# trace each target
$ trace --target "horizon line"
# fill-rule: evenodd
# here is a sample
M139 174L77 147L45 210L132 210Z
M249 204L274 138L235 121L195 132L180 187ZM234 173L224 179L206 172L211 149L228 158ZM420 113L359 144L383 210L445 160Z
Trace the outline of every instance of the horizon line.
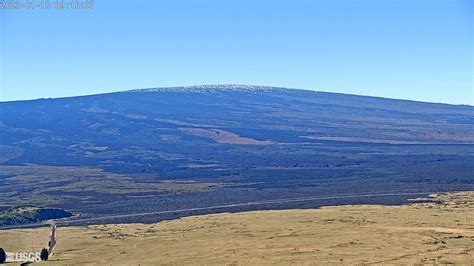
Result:
M431 104L438 104L456 106L474 107L474 105L461 103L434 102L419 100L383 97L385 96L368 95L339 92L324 91L312 89L277 86L247 84L220 83L214 84L187 85L181 86L169 86L155 87L141 88L129 89L89 94L65 96L42 97L27 99L5 100L0 99L0 103L7 103L20 102L44 100L51 100L72 98L94 96L119 93L140 92L160 92L160 89L179 89L204 88L208 89L212 88L221 89L218 87L235 88L246 88L251 90L251 88L280 89L294 90L307 91L317 93L337 94L354 96L376 98L388 100L404 101ZM184 92L183 90L178 92Z

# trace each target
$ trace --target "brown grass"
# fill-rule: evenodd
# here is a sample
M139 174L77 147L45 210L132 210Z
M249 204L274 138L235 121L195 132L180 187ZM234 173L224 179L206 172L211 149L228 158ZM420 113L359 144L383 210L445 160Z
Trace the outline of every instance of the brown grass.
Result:
M232 214L227 213L192 217L146 225L142 224L104 225L84 227L64 227L58 229L58 244L56 252L48 263L57 265L98 264L113 265L117 264L138 265L174 264L227 265L288 265L293 263L298 265L349 264L409 264L420 263L439 264L452 263L470 265L474 263L473 253L474 245L474 192L435 196L440 203L416 203L405 206L379 206L371 205L329 207L311 210L258 211ZM28 250L32 244L41 247L38 243L47 243L48 229L35 229L0 231L0 246L10 251Z

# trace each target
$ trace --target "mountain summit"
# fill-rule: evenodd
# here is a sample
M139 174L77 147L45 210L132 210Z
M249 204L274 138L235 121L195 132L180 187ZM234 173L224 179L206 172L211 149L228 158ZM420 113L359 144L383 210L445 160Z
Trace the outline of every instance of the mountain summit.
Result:
M181 210L177 215L225 210L213 206L226 206L226 211L266 208L315 207L332 203L402 203L409 193L473 189L472 167L474 163L474 107L428 103L304 90L242 85L206 85L186 87L145 89L89 96L0 103L0 205L40 204L80 212L87 217L107 214ZM338 197L338 200L298 201L272 201L284 198L355 194L384 194L375 198ZM161 220L174 214L169 212L158 215ZM397 191L397 195L388 196L386 191Z

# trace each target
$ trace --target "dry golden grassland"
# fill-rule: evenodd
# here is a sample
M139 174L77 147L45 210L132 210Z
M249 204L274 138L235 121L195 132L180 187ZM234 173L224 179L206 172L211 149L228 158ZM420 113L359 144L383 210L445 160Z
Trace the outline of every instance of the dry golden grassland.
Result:
M422 263L437 264L452 263L468 265L474 265L474 191L433 196L437 203L414 203L403 206L381 206L369 205L328 207L310 210L255 211L231 214L227 213L190 217L153 224L113 224L82 227L58 227L58 242L55 253L47 263L52 265L103 264L109 265L124 264L130 265L183 264L247 265L274 264L288 265L292 263L307 265L316 264L407 264ZM32 248L40 249L48 241L48 228L0 231L0 246L9 251L28 251Z

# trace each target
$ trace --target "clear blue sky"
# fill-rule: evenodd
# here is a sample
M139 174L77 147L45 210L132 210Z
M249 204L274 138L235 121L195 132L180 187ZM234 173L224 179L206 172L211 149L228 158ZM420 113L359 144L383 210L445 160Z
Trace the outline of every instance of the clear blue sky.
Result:
M473 1L467 0L330 0L289 0L285 1L253 0L214 0L116 1L96 0L94 10L0 10L1 51L0 101L90 94L139 88L224 83L268 85L427 101L473 105Z

